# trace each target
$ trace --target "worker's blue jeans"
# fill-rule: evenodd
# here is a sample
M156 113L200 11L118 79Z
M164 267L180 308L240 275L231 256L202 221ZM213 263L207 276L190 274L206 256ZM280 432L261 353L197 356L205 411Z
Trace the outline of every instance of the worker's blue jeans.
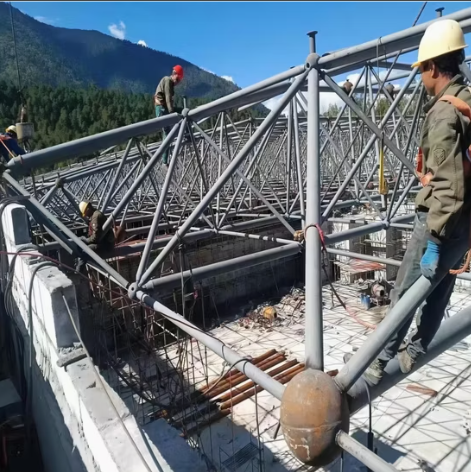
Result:
M465 216L456 226L455 234L441 245L440 252L439 267L437 271L446 272L445 276L425 301L418 313L416 323L418 328L411 335L406 344L406 350L414 361L420 355L425 353L429 345L439 328L454 287L456 276L447 273L451 268L460 268L464 256L469 246L469 215ZM395 287L391 292L391 309L408 289L418 280L421 275L420 262L427 246L426 224L427 213L417 212L411 237L396 279ZM407 334L412 322L414 314L412 313L402 328L396 333L377 358L385 362L394 358Z

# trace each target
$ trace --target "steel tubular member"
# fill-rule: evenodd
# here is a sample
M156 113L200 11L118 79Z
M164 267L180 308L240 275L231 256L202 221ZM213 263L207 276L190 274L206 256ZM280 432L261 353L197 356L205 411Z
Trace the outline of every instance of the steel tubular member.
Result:
M287 257L293 256L301 252L301 246L297 243L291 243L291 244L235 258L196 268L171 275L151 280L142 287L144 289L154 289L167 290L181 286L182 280L190 277L195 281L223 274L233 270L237 270L281 259Z
M139 280L147 266L153 243L156 234L163 209L166 202L172 176L177 163L177 154L180 149L187 122L186 116L180 126L177 138L177 141L174 148L170 163L161 192L161 193L152 223L147 237L148 239L143 252L136 274L136 280Z
M142 291L138 290L135 294L136 298L169 320L192 337L200 342L219 356L228 362L279 400L281 400L285 387L280 383L242 357L216 338L205 333L187 320L182 316L174 312L151 297Z
M427 22L365 43L354 47L346 48L320 58L319 64L323 69L340 67L348 64L348 65L371 60L378 56L378 50L382 55L412 47L418 47L421 38L426 29L434 20ZM443 17L441 19L452 19L461 22L471 18L471 8L467 8Z
M143 170L139 174L123 198L119 202L108 219L106 221L103 227L104 231L111 227L113 220L117 218L121 212L129 202L137 190L148 176L165 150L170 144L182 123L178 122L168 134L158 149L147 163Z
M79 139L33 152L22 156L13 158L8 162L7 167L16 169L40 167L53 164L64 160L93 153L135 137L152 134L166 127L172 127L181 120L181 115L174 113L163 117L155 118ZM305 66L299 66L265 80L190 111L188 115L192 120L200 120L224 110L242 105L250 101L249 94L303 73Z
M93 251L82 241L66 226L46 209L21 186L7 171L1 176L14 191L28 198L28 201L24 204L32 205L36 211L44 216L43 225L47 227L52 225L62 232L64 239L66 238L70 239L69 248L71 244L73 248L78 248L81 252L85 254L107 273L114 278L116 282L124 288L128 288L129 282L104 261L104 260Z
M149 279L154 271L174 248L182 235L186 234L189 229L198 219L217 194L233 174L246 158L254 146L275 121L281 112L296 93L304 80L309 70L307 70L298 77L276 107L270 113L256 131L247 142L237 156L234 157L230 164L199 203L192 213L188 217L185 222L179 229L168 244L157 257L152 264L140 279L139 285L144 285Z
M314 63L320 58L312 50L306 61L313 61L312 67L308 77L308 123L307 146L307 192L306 197L307 203L305 225L305 299L305 362L308 367L320 370L324 370L323 347L323 317L322 294L322 252L320 234L316 227L320 229L321 221L320 203L321 189L320 145L319 136L319 73ZM299 189L302 196L303 189ZM295 105L295 115L297 110Z
M440 327L429 346L425 355L419 357L410 374L402 374L397 357L388 362L382 379L380 383L374 386L367 386L362 378L356 382L348 392L350 412L353 414L368 404L367 387L372 400L376 398L408 376L430 362L437 357L471 334L471 306L462 310L458 313L443 321Z
M336 437L337 444L343 449L365 465L369 469L373 472L399 472L396 468L382 459L377 455L343 431L339 431Z
M395 333L397 333L406 321L412 315L445 275L445 273L441 273L441 279L439 276L432 282L422 276L404 294L389 312L388 314L373 333L371 333L359 349L342 369L335 378L335 381L342 391L347 392L362 375L370 364L378 355Z

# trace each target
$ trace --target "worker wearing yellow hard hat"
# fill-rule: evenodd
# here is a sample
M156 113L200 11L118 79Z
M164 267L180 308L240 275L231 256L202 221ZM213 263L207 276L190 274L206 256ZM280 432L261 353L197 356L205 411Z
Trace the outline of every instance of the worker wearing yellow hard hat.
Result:
M471 143L471 93L464 81L460 68L464 60L464 50L467 46L459 22L447 19L439 19L432 23L426 30L420 42L417 60L411 67L418 67L425 90L431 98L424 107L425 117L422 128L417 163L417 175L423 187L416 196L414 228L391 294L391 308L421 279L422 289L436 285L425 300L417 318L417 328L409 338L405 339L412 322L415 310L410 313L406 321L362 376L369 384L377 385L382 379L386 365L397 355L399 366L403 373L409 373L414 367L419 357L424 355L439 328L455 284L456 275L469 245L471 214L471 157L467 151ZM352 354L348 353L344 358L347 363Z
M109 253L113 250L115 243L115 238L113 230L111 227L104 232L103 228L106 218L102 212L94 208L90 202L86 201L82 201L79 205L79 210L83 218L90 218L88 233L88 237L83 237L82 239L88 247L102 256L103 256ZM76 270L80 272L81 268L83 267L84 261L79 259L76 265Z
M16 156L23 155L25 154L25 150L18 145L17 139L17 131L16 126L12 125L5 129L5 133L0 133L0 156L6 161Z

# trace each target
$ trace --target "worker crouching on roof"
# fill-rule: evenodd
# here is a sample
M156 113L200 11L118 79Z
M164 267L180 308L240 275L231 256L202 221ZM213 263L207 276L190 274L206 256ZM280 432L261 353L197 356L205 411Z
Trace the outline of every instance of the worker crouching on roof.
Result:
M23 155L27 152L18 145L17 138L17 133L16 126L12 125L7 128L5 132L0 134L0 154L6 162L7 162L16 155Z
M106 218L104 214L100 211L95 209L90 202L84 202L86 201L80 203L79 208L83 217L90 219L89 226L88 237L83 237L82 239L88 247L102 257L106 257L112 254L115 244L115 238L113 230L110 226L105 232L103 228ZM78 259L76 270L79 271L83 267L84 263L83 259Z
M174 66L171 76L166 76L162 78L157 87L154 98L156 117L159 117L176 112L181 113L182 109L174 106L174 87L182 81L184 76L183 68L178 65ZM168 165L168 146L162 157L162 162L166 165ZM162 135L162 139L163 141L172 128L169 127L164 127Z
M363 377L369 383L375 385L381 381L387 363L397 355L401 371L406 374L412 370L418 358L424 354L439 328L454 287L456 276L450 273L450 269L458 269L470 244L471 196L470 162L466 152L471 143L471 128L465 114L470 114L471 94L464 82L459 67L463 62L466 45L460 24L452 20L437 20L427 28L420 43L417 62L411 67L418 67L426 92L433 98L424 106L425 118L421 134L419 154L417 160L417 173L423 186L415 200L416 213L412 235L398 273L394 288L391 292L391 309L422 275L435 287L423 304L417 318L417 329L405 340L414 315L412 312L406 322L390 340L378 357L367 369ZM352 354L347 354L343 360L348 361Z

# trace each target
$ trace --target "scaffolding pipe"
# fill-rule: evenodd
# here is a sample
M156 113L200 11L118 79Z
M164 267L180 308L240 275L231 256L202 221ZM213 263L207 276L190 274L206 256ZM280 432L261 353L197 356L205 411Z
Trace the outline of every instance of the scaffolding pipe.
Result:
M295 242L291 244L231 259L200 267L152 280L141 287L146 290L168 290L180 287L182 283L182 279L191 279L195 281L217 276L225 273L246 268L296 255L301 252L301 246Z
M385 461L373 452L343 431L339 431L336 437L336 441L339 446L358 460L369 469L373 472L398 472L398 470L390 464Z
M154 271L163 261L178 243L180 237L186 233L190 227L194 224L221 189L246 158L256 144L273 124L281 112L296 93L310 69L307 69L304 73L297 78L285 95L265 119L264 121L247 142L240 152L233 159L231 163L217 180L207 194L206 194L176 233L168 244L157 257L140 279L139 285L144 285L149 279Z
M306 307L305 312L305 363L308 368L324 371L323 344L323 315L322 292L322 258L321 235L316 227L320 229L321 221L320 201L321 197L320 143L319 130L319 71L313 66L308 76L308 123L307 146L307 172L306 197L307 203L305 223L305 300ZM309 58L319 57L312 49ZM298 190L303 196L303 187ZM295 115L297 112L295 104Z
M419 369L423 366L429 363L437 357L471 334L471 306L462 310L458 313L444 320L429 346L425 355L419 357L412 370L409 374L402 374L397 357L388 362L382 379L380 383L374 386L367 386L363 378L357 381L348 392L348 396L350 411L352 415L368 404L367 388L372 400L378 397L390 388L397 384Z
M228 347L216 338L205 333L187 320L182 316L174 312L142 291L136 290L135 297L139 300L169 320L179 328L204 345L235 368L244 374L276 398L281 401L285 387L266 373L252 364L248 359L242 357L236 352Z

